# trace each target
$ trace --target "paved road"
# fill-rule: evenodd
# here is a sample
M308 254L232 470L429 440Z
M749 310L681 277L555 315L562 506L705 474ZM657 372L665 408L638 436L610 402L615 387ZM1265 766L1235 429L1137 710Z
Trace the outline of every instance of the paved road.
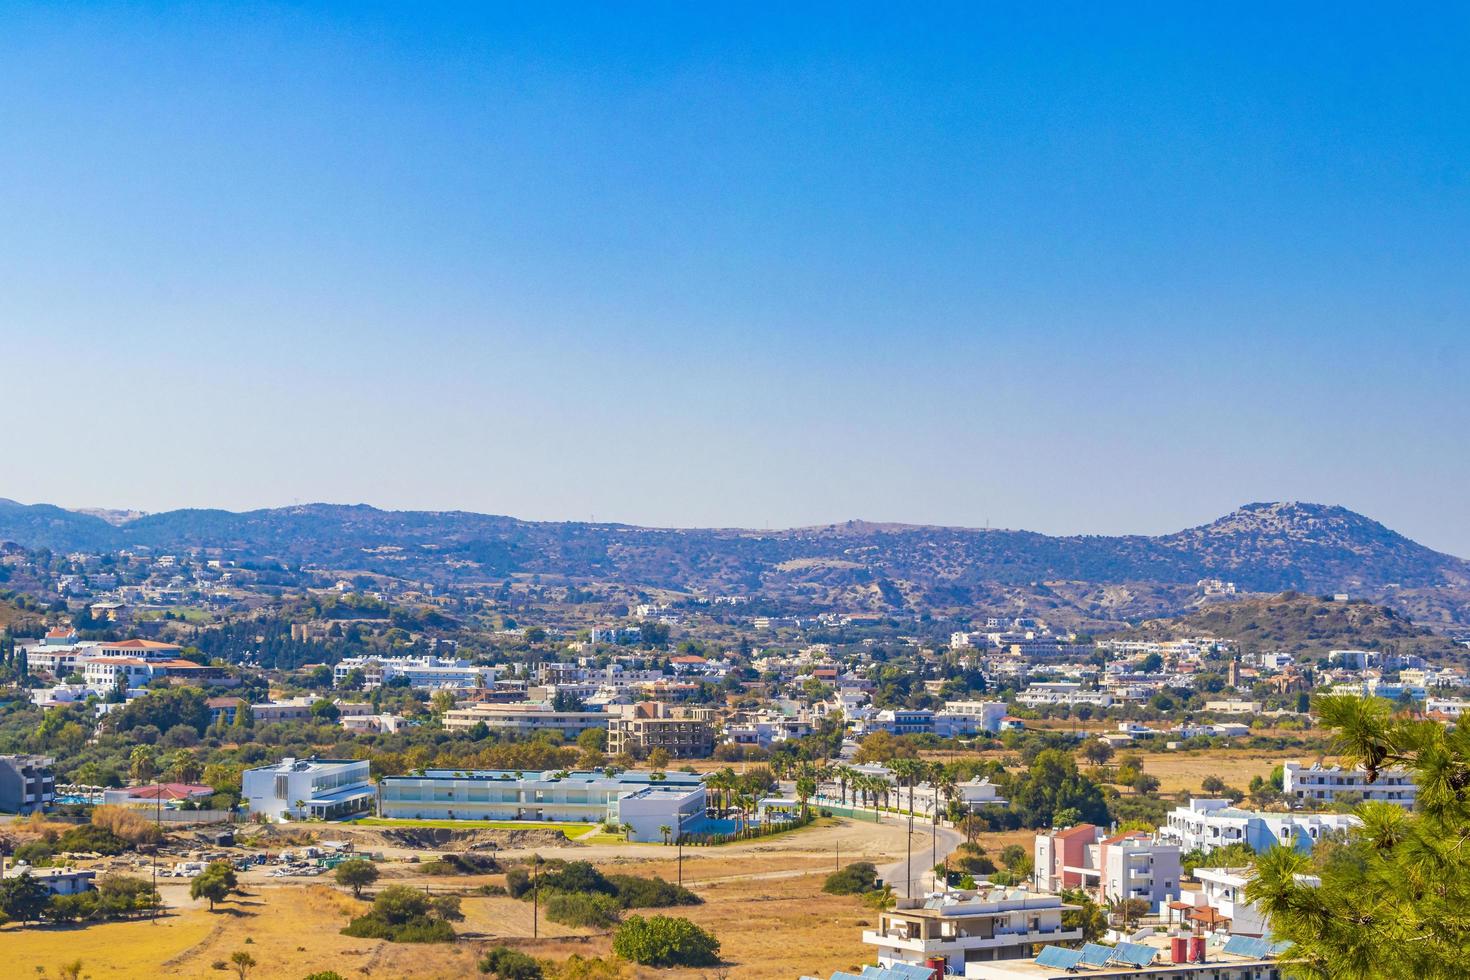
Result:
M963 836L955 830L940 826L936 838L931 838L931 823L916 817L913 824L912 859L899 861L878 869L879 877L892 886L897 896L906 897L910 894L909 887L911 881L913 896L921 895L926 888L932 889L935 884L934 866L942 861L964 841ZM907 825L907 816L886 818L891 822Z

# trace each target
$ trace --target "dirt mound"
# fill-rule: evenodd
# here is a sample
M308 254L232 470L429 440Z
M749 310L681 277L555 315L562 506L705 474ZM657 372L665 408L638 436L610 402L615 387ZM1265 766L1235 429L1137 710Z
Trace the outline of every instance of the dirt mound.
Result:
M566 846L572 843L562 831L542 829L528 830L461 830L429 827L419 828L375 828L365 835L386 846L439 851L514 849L533 847Z

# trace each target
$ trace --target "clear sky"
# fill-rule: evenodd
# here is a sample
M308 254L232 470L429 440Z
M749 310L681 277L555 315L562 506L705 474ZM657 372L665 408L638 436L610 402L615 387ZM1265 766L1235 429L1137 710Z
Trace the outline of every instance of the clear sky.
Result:
M1299 499L1348 505L1440 549L1470 556L1470 16L1465 8L1304 5L1298 16L1272 9L963 4L915 15L899 5L527 4L515 13L466 6L48 4L0 7L0 387L8 421L0 496L72 506L248 508L314 500L670 525L795 525L856 518L1104 533L1165 531L1204 522L1248 500Z

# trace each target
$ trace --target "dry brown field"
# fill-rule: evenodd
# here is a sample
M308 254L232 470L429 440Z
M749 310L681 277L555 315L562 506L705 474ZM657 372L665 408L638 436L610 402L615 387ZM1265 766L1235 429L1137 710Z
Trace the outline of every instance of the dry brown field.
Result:
M248 977L300 980L313 971L335 970L347 978L460 978L478 976L475 963L486 949L505 943L543 959L562 962L571 955L610 956L611 935L540 921L540 938L531 939L531 905L504 897L464 896L460 941L450 945L400 945L339 935L348 918L367 906L322 878L294 885L249 875L244 882L246 894L228 899L215 913L188 898L186 885L169 883L162 888L170 912L155 925L145 921L62 928L0 929L6 977L57 977L62 964L80 958L83 976L95 978L233 978L235 973L215 968L237 951L249 952L258 963ZM685 851L683 880L706 904L671 910L710 929L721 940L724 965L720 970L656 970L624 965L623 976L686 978L716 977L793 978L803 973L826 975L873 960L860 934L876 915L855 898L825 895L820 890L840 851L842 863L866 859L880 866L902 858L906 838L900 826L841 820L776 839ZM588 858L607 871L677 878L675 850L660 845L541 848L544 857ZM502 877L424 877L412 863L389 862L381 883L400 882L441 890L465 891ZM986 835L981 842L994 853L1010 842L1029 844L1030 834Z

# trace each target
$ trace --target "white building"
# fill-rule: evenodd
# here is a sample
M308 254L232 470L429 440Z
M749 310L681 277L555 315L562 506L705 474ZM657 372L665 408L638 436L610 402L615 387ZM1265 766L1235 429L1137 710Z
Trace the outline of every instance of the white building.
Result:
M1349 830L1362 822L1351 815L1303 813L1269 813L1236 809L1227 799L1191 799L1189 805L1176 808L1168 814L1166 826L1159 829L1161 837L1178 843L1184 852L1199 849L1207 852L1233 843L1244 842L1258 853L1279 844L1309 852L1317 840L1330 833Z
M467 730L483 722L491 731L521 734L532 734L544 731L558 731L571 740L584 730L608 727L609 714L600 710L556 710L545 704L530 702L514 703L479 703L447 711L443 718L444 728L451 730Z
M1099 980L1281 980L1284 965L1267 940L1245 936L1199 936L1152 934L1114 945L1087 943L1080 950L1047 945L1033 958L993 963L979 963L966 970L964 976L973 980L1077 980L1084 977Z
M1103 691L1083 689L1081 683L1071 682L1041 682L1030 685L1017 696L1018 702L1029 707L1041 707L1062 705L1073 706L1084 704L1100 707L1111 707L1115 700L1113 694Z
M1352 770L1316 764L1306 768L1296 760L1283 763L1283 791L1285 795L1307 803L1325 804L1335 801L1340 794L1352 794L1361 801L1378 801L1395 803L1406 808L1412 808L1420 790L1409 771L1397 768L1380 770L1375 781L1368 782L1366 771L1360 769Z
M1152 835L1135 831L1108 836L1102 828L1089 824L1081 824L1074 827L1037 834L1034 848L1033 879L1037 888L1048 892L1081 887L1103 901L1118 899L1142 899L1154 907L1179 897L1182 874L1181 853L1178 844L1155 839Z
M900 899L894 908L880 912L877 928L863 931L863 941L876 947L880 967L901 963L920 965L940 960L946 973L966 974L973 965L992 961L1017 959L1028 955L1033 944L1078 940L1082 930L1063 928L1062 913L1074 906L1065 906L1058 896L1033 892L1023 888L988 887L976 890L952 890L914 899Z
M363 677L363 689L370 690L399 677L407 678L410 687L422 689L473 689L493 686L496 678L505 668L496 666L474 665L463 659L428 656L406 657L347 657L333 667L334 685L341 686L345 684L350 673L355 670L360 671Z
M386 818L506 820L545 822L632 824L631 840L640 841L663 840L658 827L669 826L674 834L696 832L707 808L705 788L699 775L669 771L658 778L651 772L624 771L610 776L601 771L515 773L497 770L427 770L422 775L386 776L379 783L378 813Z
M315 758L300 760L288 757L273 765L246 770L242 775L242 793L252 814L268 820L316 818L330 819L371 811L376 794L370 780L368 760L335 760Z

